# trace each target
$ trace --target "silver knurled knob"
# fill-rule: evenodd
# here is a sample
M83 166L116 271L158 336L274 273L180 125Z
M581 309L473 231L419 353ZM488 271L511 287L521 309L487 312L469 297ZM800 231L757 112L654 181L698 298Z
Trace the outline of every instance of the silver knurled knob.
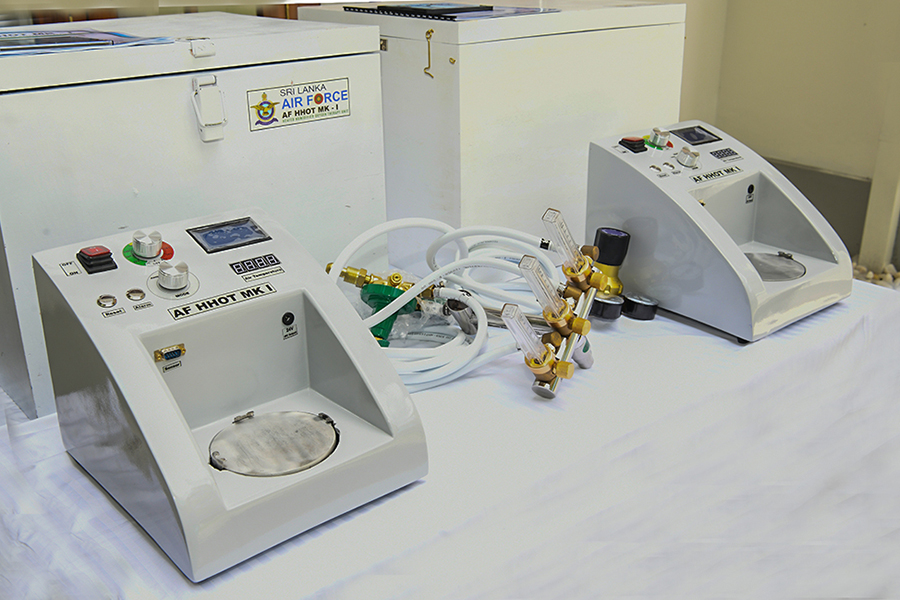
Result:
M677 161L682 165L689 168L695 167L699 161L699 153L690 149L688 146L683 146L677 157Z
M669 131L662 129L658 128L654 128L651 133L649 141L651 145L661 148L666 148L669 138Z
M132 247L133 253L137 258L148 259L154 258L159 255L162 247L162 235L157 231L153 231L148 234L141 230L134 232L132 240Z
M178 290L186 287L190 283L188 266L183 260L173 264L168 261L164 261L159 265L158 274L158 285L163 288L169 290Z

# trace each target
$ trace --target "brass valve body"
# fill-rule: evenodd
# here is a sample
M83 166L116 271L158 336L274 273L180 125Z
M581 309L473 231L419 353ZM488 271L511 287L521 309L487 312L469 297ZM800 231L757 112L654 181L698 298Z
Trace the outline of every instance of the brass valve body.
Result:
M620 266L612 266L595 263L595 267L599 270L593 273L590 279L590 285L598 290L598 292L610 295L621 295L624 286L618 276Z
M567 361L559 361L555 358L554 349L548 345L547 349L539 361L532 360L527 358L525 360L526 364L533 373L536 379L540 381L550 382L559 377L564 379L568 379L572 377L574 373L574 365Z
M544 318L548 323L552 327L564 337L567 337L574 333L580 335L586 335L590 330L590 323L587 319L575 316L570 307L566 304L565 308L559 317L555 317L546 311L543 314Z
M403 280L403 276L397 272L391 273L386 280L373 273L368 273L366 269L362 268L356 268L348 266L342 270L340 276L347 282L361 288L369 284L378 284L385 285L405 291L411 288L414 284ZM432 297L427 293L434 287L430 285L429 289L420 294L424 297ZM326 273L330 273L333 263L329 263L326 267Z
M563 266L562 270L570 285L575 287L585 292L590 286L589 278L591 277L593 261L588 256L584 256L580 266L577 271Z

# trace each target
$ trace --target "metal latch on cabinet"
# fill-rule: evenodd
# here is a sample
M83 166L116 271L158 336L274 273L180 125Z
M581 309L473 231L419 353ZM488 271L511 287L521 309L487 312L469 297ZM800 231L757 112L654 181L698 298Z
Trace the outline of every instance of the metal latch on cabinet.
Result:
M431 58L431 40L434 33L434 29L428 29L425 34L427 45L427 66L423 69L424 73L433 79L434 75L429 71L432 67Z
M213 75L192 78L192 86L193 90L192 101L197 121L201 140L205 142L217 141L224 138L224 127L227 122L225 114L224 93L217 87L217 78Z
M208 38L190 39L190 51L194 58L200 58L213 56L216 54L216 50L214 42Z

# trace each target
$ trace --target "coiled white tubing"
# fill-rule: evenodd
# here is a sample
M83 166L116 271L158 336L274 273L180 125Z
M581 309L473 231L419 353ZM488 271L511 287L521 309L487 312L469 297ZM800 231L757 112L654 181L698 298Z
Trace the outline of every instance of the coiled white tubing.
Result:
M437 231L441 235L426 249L426 262L433 271L377 313L363 320L364 327L371 328L399 310L428 287L443 280L448 287L435 287L435 297L460 301L472 310L476 319L476 333L472 337L455 328L442 325L409 332L406 338L413 339L426 338L432 342L436 337L448 340L436 347L384 348L385 352L412 393L447 383L499 358L517 351L516 345L507 332L500 332L489 338L485 306L496 308L506 302L519 304L525 312L540 314L540 308L531 291L520 277L518 262L525 253L538 259L552 281L559 283L559 271L550 256L540 248L541 241L539 237L503 227L471 227L456 229L442 222L430 219L409 218L390 221L372 228L355 238L339 255L332 264L330 276L336 283L347 264L360 249L375 238L400 229L423 228ZM515 278L496 284L477 281L468 274L474 268L488 268L511 274ZM456 244L455 260L447 265L438 266L436 254L450 243ZM480 238L470 246L466 245L465 238ZM489 340L496 340L492 348L488 348Z

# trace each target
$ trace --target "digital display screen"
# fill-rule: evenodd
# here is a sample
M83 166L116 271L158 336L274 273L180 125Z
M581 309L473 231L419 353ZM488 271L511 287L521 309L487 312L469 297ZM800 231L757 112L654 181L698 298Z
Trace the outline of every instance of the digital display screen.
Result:
M710 132L700 126L693 126L675 130L671 130L671 132L689 144L694 145L699 145L717 141L721 141L721 138Z
M236 274L241 275L264 269L281 264L279 259L273 254L264 255L229 264Z
M231 221L189 229L186 232L209 254L227 250L265 241L272 239L262 228L248 217Z

